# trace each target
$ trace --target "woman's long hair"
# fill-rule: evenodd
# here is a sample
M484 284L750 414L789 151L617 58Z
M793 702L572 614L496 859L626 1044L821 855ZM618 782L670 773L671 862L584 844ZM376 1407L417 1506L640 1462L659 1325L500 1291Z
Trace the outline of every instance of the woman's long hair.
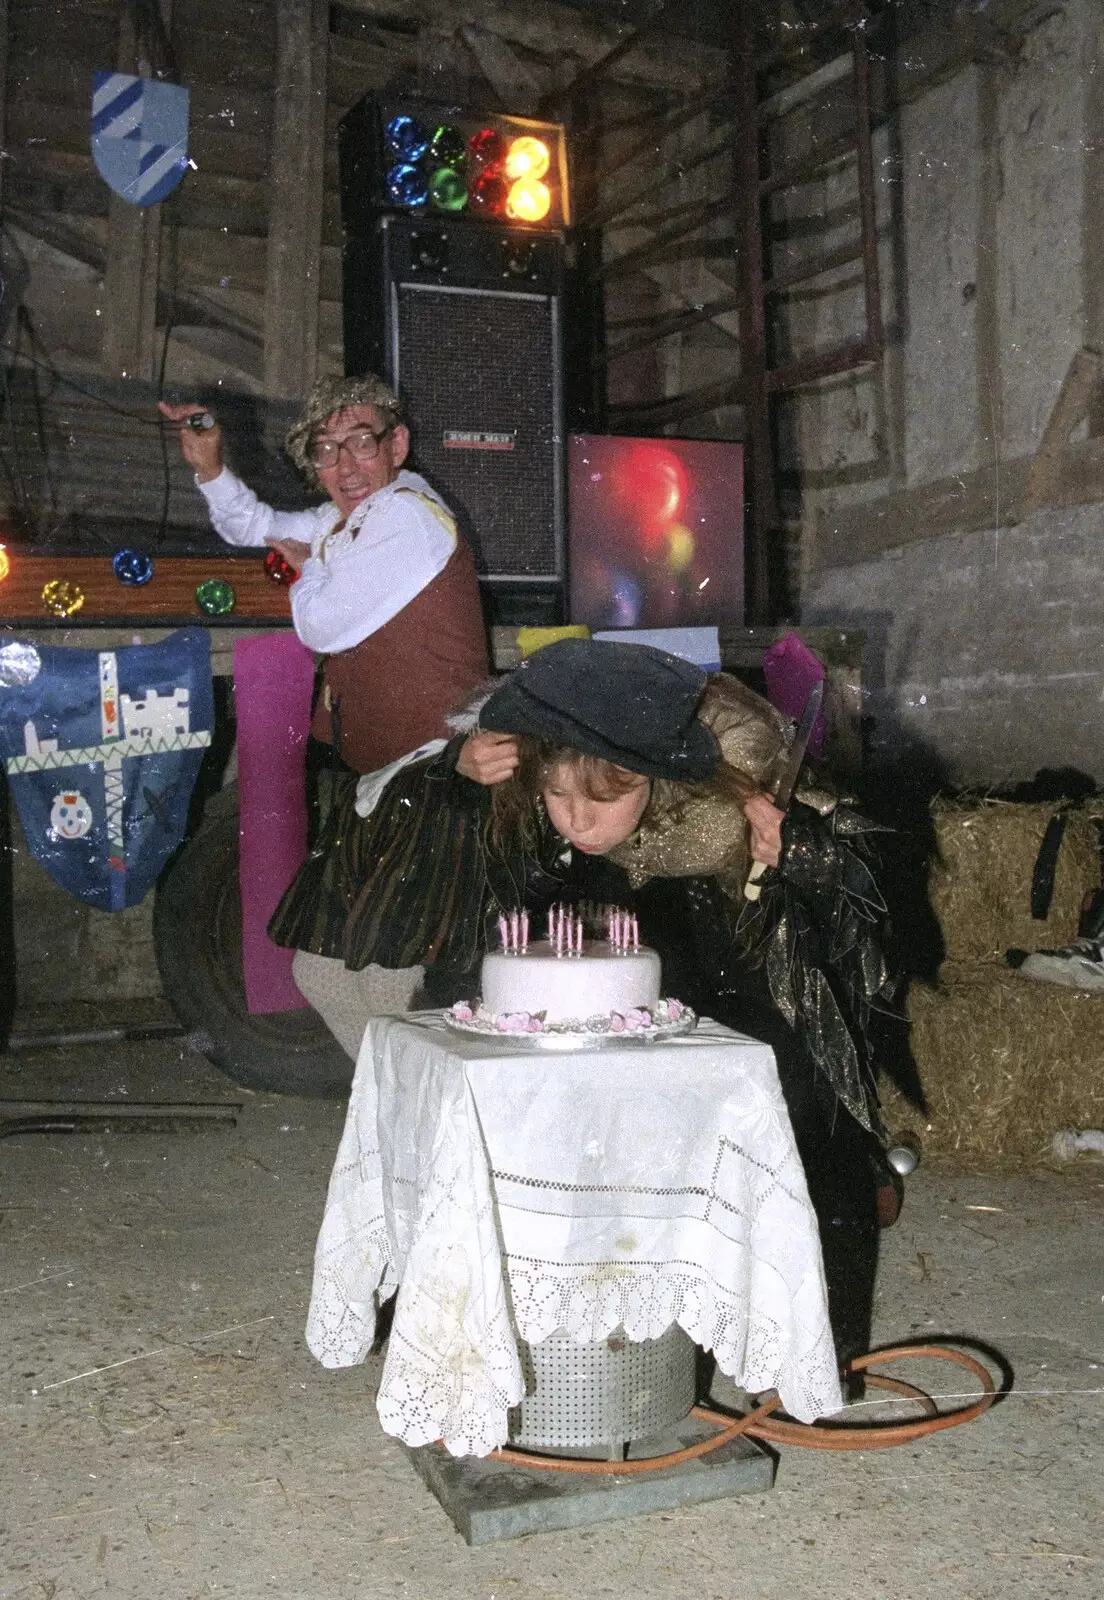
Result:
M511 778L492 787L490 834L496 846L512 841L531 851L537 847L543 813L543 792L554 769L569 764L579 776L584 794L596 801L613 801L637 785L639 774L607 760L583 753L576 748L517 734L519 763ZM678 821L688 801L701 798L722 799L740 808L760 787L751 776L723 760L709 778L691 783L652 778L650 797L639 827L646 829ZM723 687L714 692L712 682L706 688L697 712L709 724L715 693L723 697Z

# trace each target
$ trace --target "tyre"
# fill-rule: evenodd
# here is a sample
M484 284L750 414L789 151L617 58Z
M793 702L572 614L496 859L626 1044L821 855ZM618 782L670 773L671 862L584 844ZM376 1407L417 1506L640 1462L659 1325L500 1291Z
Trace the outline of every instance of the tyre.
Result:
M342 1098L348 1093L355 1066L311 1009L253 1015L247 1009L242 968L241 909L238 875L238 818L236 789L226 788L208 803L200 826L162 876L154 902L153 931L156 958L165 995L190 1034L190 1043L238 1084L251 1089L318 1098Z

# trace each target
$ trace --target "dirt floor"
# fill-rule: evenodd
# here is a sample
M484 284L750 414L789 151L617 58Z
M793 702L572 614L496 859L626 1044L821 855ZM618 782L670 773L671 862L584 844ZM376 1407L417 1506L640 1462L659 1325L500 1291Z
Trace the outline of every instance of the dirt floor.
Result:
M178 1039L0 1056L0 1096L242 1101L238 1125L192 1133L20 1136L0 1141L0 1358L4 1368L0 1492L0 1598L54 1600L97 1595L185 1600L212 1595L483 1600L607 1596L848 1600L1098 1600L1104 1593L1104 1232L1104 1163L1085 1157L1066 1169L994 1173L925 1164L910 1181L903 1218L885 1237L876 1335L882 1343L960 1334L998 1349L1014 1373L1013 1391L985 1419L896 1450L841 1455L784 1448L773 1491L694 1508L469 1550L376 1418L373 1401L379 1358L356 1371L324 1372L303 1346L314 1237L342 1119L342 1106L241 1093ZM955 1368L916 1373L940 1392L959 1390Z

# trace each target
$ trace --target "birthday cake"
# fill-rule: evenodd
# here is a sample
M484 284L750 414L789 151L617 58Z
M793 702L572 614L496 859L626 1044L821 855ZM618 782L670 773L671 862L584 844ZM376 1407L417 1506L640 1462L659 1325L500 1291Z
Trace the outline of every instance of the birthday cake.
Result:
M501 948L484 956L481 971L481 998L474 1003L458 1002L445 1016L451 1025L465 1031L515 1036L540 1036L547 1039L652 1038L687 1031L695 1025L695 1014L677 1000L660 997L661 965L657 952L640 944L635 920L623 913L611 912L604 939L584 937L582 917L552 913L548 938L530 944L525 914L500 919Z

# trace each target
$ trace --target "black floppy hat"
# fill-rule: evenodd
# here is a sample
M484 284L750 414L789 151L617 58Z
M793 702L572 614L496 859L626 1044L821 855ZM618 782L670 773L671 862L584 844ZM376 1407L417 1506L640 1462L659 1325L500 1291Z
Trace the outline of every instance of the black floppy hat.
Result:
M568 747L650 777L692 782L709 777L721 761L716 736L696 718L696 710L708 676L696 665L650 646L570 637L550 644L527 658L490 697L479 712L479 729L526 735Z

